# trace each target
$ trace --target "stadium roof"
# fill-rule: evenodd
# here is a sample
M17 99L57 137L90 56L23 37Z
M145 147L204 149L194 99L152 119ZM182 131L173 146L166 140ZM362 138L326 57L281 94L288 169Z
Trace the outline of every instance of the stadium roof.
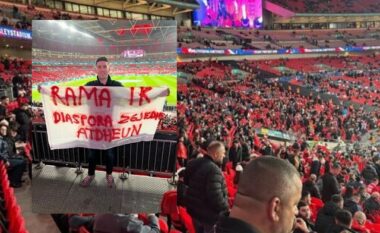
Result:
M307 13L311 14L318 13L332 14L337 13L341 14L354 13L380 13L380 7L379 0L354 0L356 1L348 0L332 0L328 1L310 0L289 0L285 1L281 0L270 0L266 2L271 2L280 6L295 13Z
M90 43L97 43L107 45L115 45L115 46L128 44L141 45L159 41L176 43L177 39L177 26L175 21L171 20L93 20L71 21L55 21L50 20L46 21L33 21L33 39L43 38L53 41L66 42L72 45L87 45Z

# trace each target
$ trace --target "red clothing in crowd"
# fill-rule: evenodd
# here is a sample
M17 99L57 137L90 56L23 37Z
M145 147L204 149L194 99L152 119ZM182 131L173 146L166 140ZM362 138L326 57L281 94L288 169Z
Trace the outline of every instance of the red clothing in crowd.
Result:
M184 143L183 142L179 142L177 145L177 158L187 159L187 149Z
M29 103L29 102L28 98L24 97L21 97L21 96L17 98L17 101L20 106L24 103Z

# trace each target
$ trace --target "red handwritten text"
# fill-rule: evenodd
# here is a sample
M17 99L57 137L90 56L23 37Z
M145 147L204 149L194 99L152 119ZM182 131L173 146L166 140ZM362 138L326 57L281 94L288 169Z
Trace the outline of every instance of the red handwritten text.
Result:
M165 116L166 115L162 112L150 111L149 112L145 112L137 113L131 115L127 113L122 113L120 117L119 124L124 124L130 122L134 122L149 119L159 120L164 118Z
M83 126L90 126L92 127L97 126L112 127L112 117L109 115L99 115L75 114L71 114L60 112L53 112L53 116L54 122L55 124L62 123L79 124Z
M99 89L96 87L91 88L87 87L87 91L85 87L79 87L79 92L75 92L73 88L67 87L51 86L51 97L54 105L58 105L59 100L61 104L68 106L72 105L73 106L82 105L82 99L84 98L88 101L93 101L96 106L105 106L110 108L111 104L111 94L109 88L103 88ZM59 95L60 88L65 88L65 93L64 97Z
M81 138L86 139L98 141L104 141L111 142L111 141L130 137L137 136L139 135L141 130L142 124L138 124L140 125L132 125L131 127L117 128L93 128L81 127L77 132L77 138Z
M112 97L111 92L108 88L86 87L81 86L76 90L70 87L51 86L51 97L54 105L62 104L66 106L80 106L84 100L92 101L96 107L100 107L105 106L108 108L110 108L112 104ZM152 87L140 87L140 93L136 97L135 87L130 87L130 97L129 104L131 107L138 98L139 106L143 105L144 101L150 104L151 100L147 93L152 90ZM64 96L60 95L60 88L64 89Z

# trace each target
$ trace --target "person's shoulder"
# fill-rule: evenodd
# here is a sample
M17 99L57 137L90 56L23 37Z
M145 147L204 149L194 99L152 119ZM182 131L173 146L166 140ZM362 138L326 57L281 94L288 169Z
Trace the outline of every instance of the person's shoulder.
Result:
M85 86L95 86L97 84L97 80L92 80L94 81L90 81L85 84Z
M122 83L118 81L114 80L111 81L111 86L116 86L123 87Z
M202 162L203 159L201 158L196 158L191 160L190 160L187 165L187 168L199 167L199 166Z
M204 159L203 165L204 164L205 164L203 169L209 172L210 175L210 173L215 174L222 174L222 172L220 168L215 162L210 159Z
M212 167L214 163L211 160L204 157L200 158L197 158L190 161L189 162L187 167L189 170L192 169L199 170L197 171L204 170L209 170L211 166Z

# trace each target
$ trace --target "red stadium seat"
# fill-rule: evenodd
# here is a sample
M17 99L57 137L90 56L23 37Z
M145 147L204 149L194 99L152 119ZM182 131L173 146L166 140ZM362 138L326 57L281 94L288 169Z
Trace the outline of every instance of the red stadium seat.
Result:
M182 233L182 232L175 229L171 229L169 233Z
M171 224L172 222L174 226L175 227L182 228L183 226L182 222L180 218L179 211L177 204L177 192L178 191L174 190L173 191L169 191L165 193L164 192L163 198L161 202L161 214L168 217L168 226L170 230Z
M91 233L84 227L80 227L79 229L79 233Z
M177 192L176 190L172 190L165 193L161 202L161 214L168 217L168 227L170 230L171 224L177 229L182 230L186 230L190 233L195 233L195 231L192 220L190 216L187 212L185 208L177 206Z

